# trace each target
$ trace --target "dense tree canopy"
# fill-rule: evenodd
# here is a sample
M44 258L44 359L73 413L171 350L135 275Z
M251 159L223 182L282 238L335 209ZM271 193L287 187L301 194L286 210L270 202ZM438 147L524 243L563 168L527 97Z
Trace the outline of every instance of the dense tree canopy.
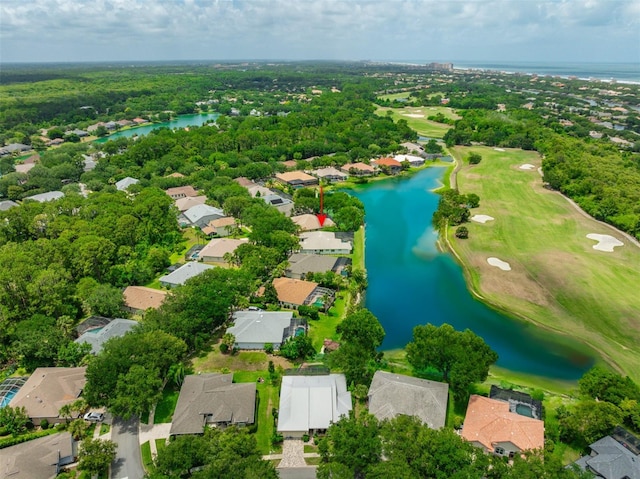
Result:
M440 373L444 381L449 383L456 399L463 399L470 385L475 382L483 382L487 378L489 367L497 361L498 355L478 336L468 329L464 331L457 331L450 325L446 323L438 327L431 324L415 326L413 333L413 341L407 344L406 348L408 361L418 373L424 373L431 369Z

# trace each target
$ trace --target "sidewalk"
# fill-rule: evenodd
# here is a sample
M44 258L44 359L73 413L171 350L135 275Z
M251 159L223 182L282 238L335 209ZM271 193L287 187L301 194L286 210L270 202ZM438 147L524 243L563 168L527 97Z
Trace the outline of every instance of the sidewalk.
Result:
M141 424L139 431L139 441L140 445L148 441L151 449L152 457L156 457L157 453L156 439L168 439L171 427L171 423L166 423L151 425Z

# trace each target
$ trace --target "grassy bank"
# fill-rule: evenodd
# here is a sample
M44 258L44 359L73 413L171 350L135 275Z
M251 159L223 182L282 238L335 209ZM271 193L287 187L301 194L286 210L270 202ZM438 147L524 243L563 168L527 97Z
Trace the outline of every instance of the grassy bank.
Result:
M469 240L457 240L450 229L448 235L449 243L465 267L472 288L482 299L503 309L579 340L596 350L610 363L636 380L640 377L640 320L634 312L640 311L640 297L635 292L640 271L640 250L614 231L581 214L560 194L545 189L537 169L542 161L536 153L517 150L499 151L489 148L457 148L452 151L459 161L474 150L484 158L479 165L462 167L456 176L460 193L477 193L480 197L480 207L473 210L472 214L484 214L496 218L484 224L469 222ZM613 235L626 244L610 253L593 250L595 242L586 238L589 233ZM495 257L510 263L511 271L503 271L486 263L488 257ZM518 167L529 163L535 167L527 171Z

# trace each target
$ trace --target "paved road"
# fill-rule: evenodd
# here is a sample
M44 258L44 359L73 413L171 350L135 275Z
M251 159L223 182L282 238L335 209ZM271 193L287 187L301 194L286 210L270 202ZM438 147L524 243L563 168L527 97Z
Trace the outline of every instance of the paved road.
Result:
M118 418L113 418L112 429L112 435L111 439L118 444L116 458L111 466L111 479L142 479L145 473L142 464L138 434L139 424L138 419L134 417L128 421Z

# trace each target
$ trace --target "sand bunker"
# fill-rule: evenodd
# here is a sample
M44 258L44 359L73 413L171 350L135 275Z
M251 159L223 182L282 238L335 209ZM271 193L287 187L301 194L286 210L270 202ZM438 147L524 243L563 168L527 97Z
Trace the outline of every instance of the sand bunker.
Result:
M593 248L600 251L609 252L613 252L615 247L624 245L625 244L614 237L609 235L597 234L592 233L586 235L587 238L598 242Z
M524 170L530 170L535 169L535 165L530 164L526 163L528 164L521 164L523 165L519 166L519 169Z
M488 215L477 214L470 218L471 220L472 221L484 224L488 221L490 221L494 220L494 218Z
M503 152L506 150L502 148L494 148L494 150L499 152Z
M409 114L404 114L402 115L408 117L413 118L424 118L424 115L422 114L415 114L411 113Z
M487 257L487 262L492 266L498 267L500 269L504 271L510 271L511 269L510 264L497 258L493 257L489 257L488 259Z

